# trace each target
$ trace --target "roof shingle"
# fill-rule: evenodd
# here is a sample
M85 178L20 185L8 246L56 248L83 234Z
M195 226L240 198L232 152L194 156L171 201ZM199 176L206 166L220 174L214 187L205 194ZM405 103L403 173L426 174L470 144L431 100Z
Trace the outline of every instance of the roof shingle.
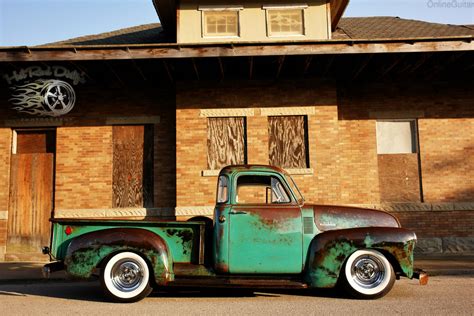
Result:
M335 32L333 32L333 39L338 40L364 40L389 39L440 38L462 36L474 36L474 26L470 25L453 25L432 23L421 21L404 19L396 17L351 17L341 19ZM59 42L43 45L46 46L79 45L105 45L169 43L159 23L153 23L144 25L122 29L116 31L75 38Z

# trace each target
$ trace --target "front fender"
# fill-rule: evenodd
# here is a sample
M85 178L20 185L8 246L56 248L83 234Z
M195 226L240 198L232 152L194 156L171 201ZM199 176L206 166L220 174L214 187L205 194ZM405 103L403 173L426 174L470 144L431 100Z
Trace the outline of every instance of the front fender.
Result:
M75 238L71 242L68 247L64 261L68 274L74 277L82 278L86 278L90 277L94 269L106 258L114 253L125 251L130 251L135 252L144 256L152 266L155 279L158 284L165 284L174 279L172 259L167 245L164 239L158 235L150 231L136 228L113 228L90 232Z
M416 240L416 236L414 232L401 228L379 227L368 227L366 228L358 228L329 231L320 234L315 237L311 243L309 249L307 268L305 272L305 279L308 284L313 287L323 287L328 288L336 285L343 265L347 258L358 249L373 249L378 250L386 255L396 271L412 279L413 275L413 252Z

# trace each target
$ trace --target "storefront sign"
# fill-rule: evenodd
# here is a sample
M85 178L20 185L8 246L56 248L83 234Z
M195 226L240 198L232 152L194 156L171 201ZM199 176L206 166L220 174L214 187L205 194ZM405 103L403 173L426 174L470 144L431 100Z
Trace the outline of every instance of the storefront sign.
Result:
M30 115L44 117L58 117L67 114L73 109L76 99L76 95L72 85L76 85L81 83L85 83L85 74L81 73L76 70L70 70L61 66L43 67L37 66L33 66L15 71L10 75L6 74L3 77L10 86L12 92L10 100L13 109L21 113L25 113ZM70 81L69 84L66 80Z

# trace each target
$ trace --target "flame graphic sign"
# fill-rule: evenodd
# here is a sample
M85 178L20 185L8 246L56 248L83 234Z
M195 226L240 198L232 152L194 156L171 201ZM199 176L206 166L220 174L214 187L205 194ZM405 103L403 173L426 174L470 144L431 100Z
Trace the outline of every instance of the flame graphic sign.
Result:
M57 117L68 113L73 109L76 99L74 90L70 84L64 81L53 79L40 79L33 82L21 85L11 87L12 91L12 96L9 100L12 104L14 109L21 113L27 113L33 115L42 116Z

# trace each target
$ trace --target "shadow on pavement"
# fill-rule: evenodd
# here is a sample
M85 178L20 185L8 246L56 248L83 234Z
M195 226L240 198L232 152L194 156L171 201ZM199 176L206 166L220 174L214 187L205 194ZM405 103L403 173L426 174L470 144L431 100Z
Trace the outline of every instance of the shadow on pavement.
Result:
M0 296L34 296L84 301L95 302L109 302L102 292L99 281L96 280L92 281L65 281L3 284L0 285ZM283 290L253 289L208 288L174 288L170 287L165 289L161 288L153 291L149 297L156 298L223 298L256 297L278 297L286 295L297 296L312 296L343 299L347 299L335 289Z

